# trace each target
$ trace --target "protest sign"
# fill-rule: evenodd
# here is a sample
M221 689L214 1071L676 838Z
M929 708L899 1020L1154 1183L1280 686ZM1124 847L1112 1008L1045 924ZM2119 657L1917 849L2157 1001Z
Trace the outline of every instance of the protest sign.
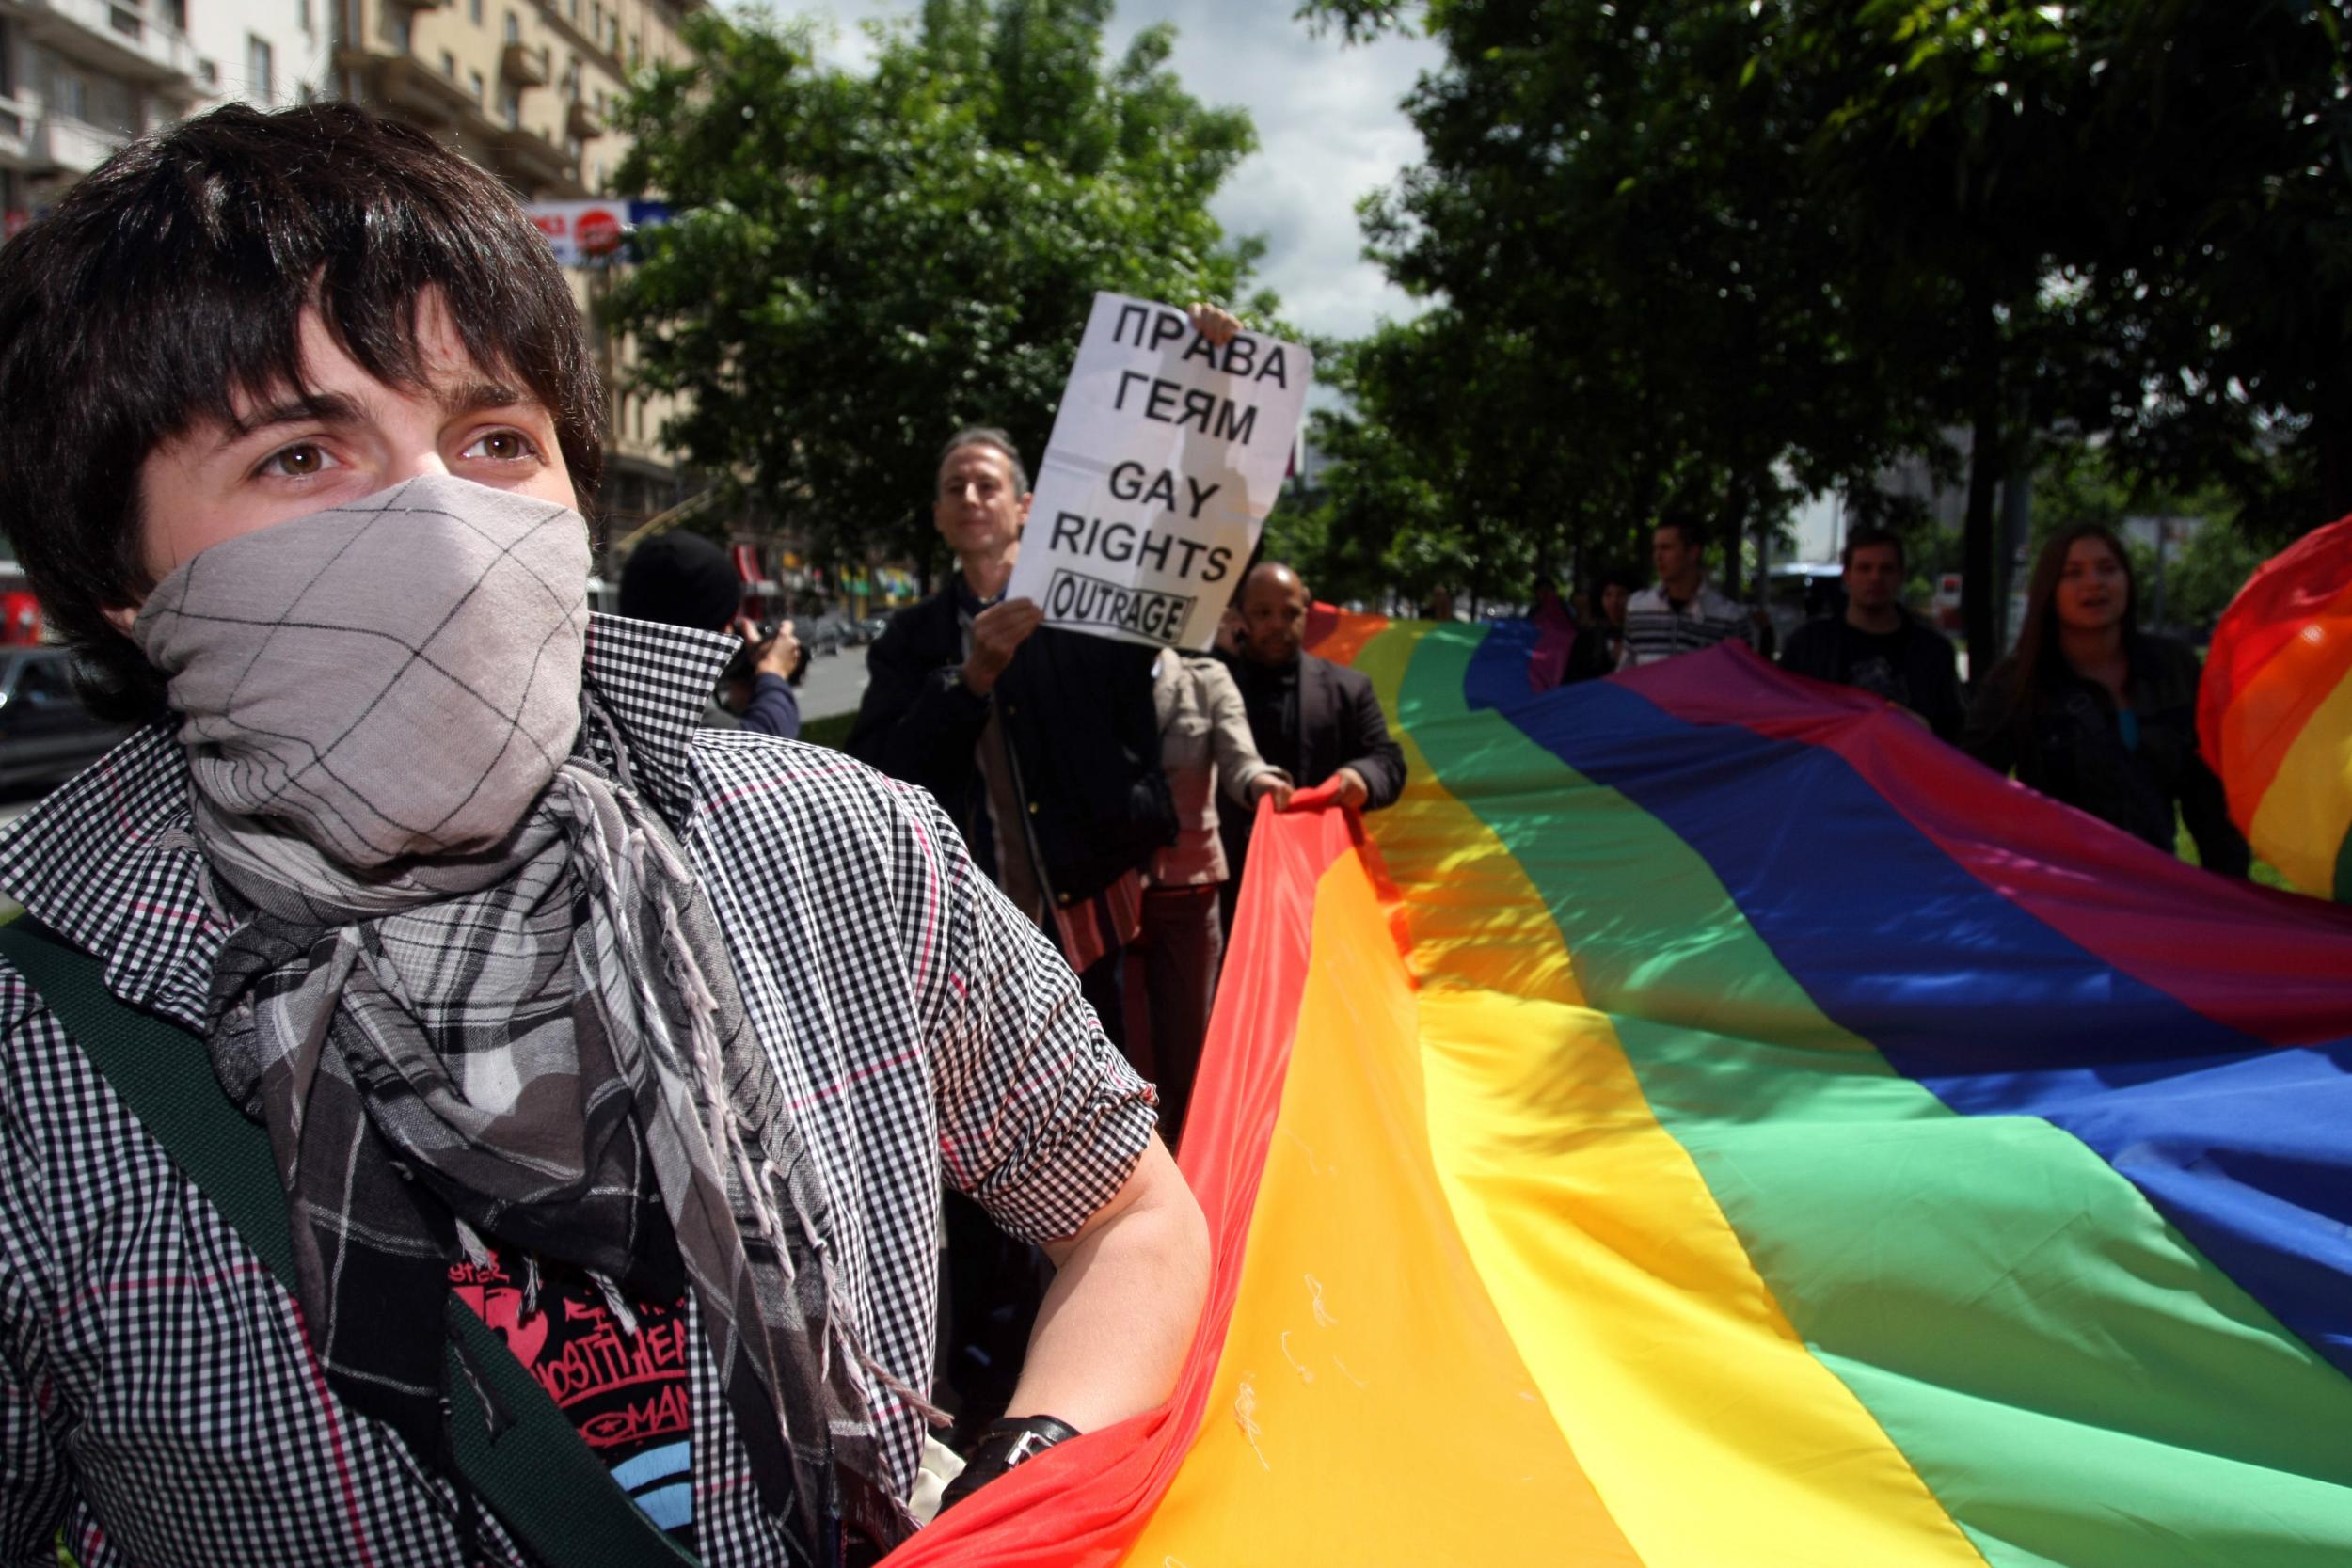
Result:
M1311 377L1311 357L1300 346L1245 331L1221 349L1201 339L1180 309L1102 292L1096 297L1040 472L1009 595L1033 599L1049 624L1152 645L1206 648L1283 482Z

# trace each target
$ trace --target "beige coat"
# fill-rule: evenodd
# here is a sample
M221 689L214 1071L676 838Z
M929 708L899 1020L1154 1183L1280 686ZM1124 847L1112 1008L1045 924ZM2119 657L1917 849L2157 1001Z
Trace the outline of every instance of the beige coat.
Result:
M1154 854L1148 879L1154 887L1214 884L1227 879L1228 868L1218 832L1218 795L1221 791L1236 811L1248 812L1256 808L1249 786L1262 774L1288 777L1263 760L1255 747L1242 698L1230 672L1214 657L1163 650L1154 668L1154 700L1160 727L1163 768L1168 778L1179 824L1177 842Z

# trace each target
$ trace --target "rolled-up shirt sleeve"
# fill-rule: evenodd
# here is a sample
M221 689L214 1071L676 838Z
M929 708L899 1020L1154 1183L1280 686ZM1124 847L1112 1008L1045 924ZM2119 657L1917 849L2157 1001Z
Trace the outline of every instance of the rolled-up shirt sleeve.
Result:
M1147 1146L1156 1121L1156 1097L1104 1033L1058 951L972 864L948 830L952 968L934 1032L934 1090L948 1178L983 1206L1008 1233L1034 1243L1071 1236L1123 1185Z

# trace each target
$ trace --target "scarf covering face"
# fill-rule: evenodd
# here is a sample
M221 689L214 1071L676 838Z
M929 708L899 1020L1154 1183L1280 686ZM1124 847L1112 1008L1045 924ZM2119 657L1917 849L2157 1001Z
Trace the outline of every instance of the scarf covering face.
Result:
M666 824L573 747L580 721L588 546L581 517L552 503L437 476L205 549L157 585L133 634L168 681L196 786L196 839L241 917L214 969L210 1043L223 1086L268 1128L289 1205L304 1326L337 1394L437 1460L444 1450L443 1319L449 1264L486 1236L590 1272L616 1302L694 1292L706 1338L771 1513L795 1513L810 1543L842 1512L885 1547L912 1527L887 1489L858 1368L867 1362L837 1312L821 1248L827 1198L771 1066L751 1032L710 906Z

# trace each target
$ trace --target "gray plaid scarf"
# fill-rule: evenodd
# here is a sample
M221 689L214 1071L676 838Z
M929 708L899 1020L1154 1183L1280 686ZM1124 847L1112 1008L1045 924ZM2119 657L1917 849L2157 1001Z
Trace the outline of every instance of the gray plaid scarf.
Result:
M306 1329L337 1393L437 1457L442 1435L441 1311L449 1263L484 1235L589 1271L615 1298L673 1299L689 1287L770 1509L795 1513L812 1546L845 1514L885 1546L911 1526L887 1489L858 1367L866 1364L834 1303L821 1247L827 1197L771 1066L751 1033L712 911L668 828L620 781L576 753L588 549L579 515L548 503L437 477L208 548L157 585L134 633L169 682L198 791L197 839L243 916L214 971L212 1048L223 1085L268 1127L288 1196Z

